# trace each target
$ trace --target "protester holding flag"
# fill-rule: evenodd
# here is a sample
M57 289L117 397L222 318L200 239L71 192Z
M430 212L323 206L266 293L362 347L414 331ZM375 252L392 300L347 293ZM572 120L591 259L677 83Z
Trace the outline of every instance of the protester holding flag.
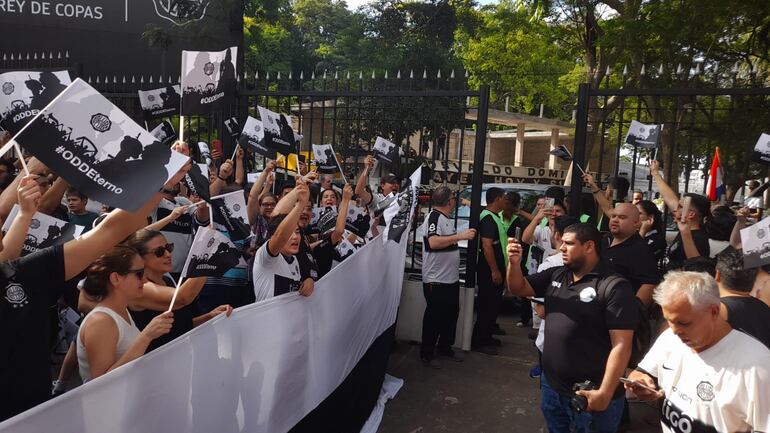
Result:
M301 279L299 261L295 258L298 253L301 236L299 224L299 217L309 199L309 190L305 182L299 182L296 188L296 193L287 195L285 199L295 202L289 214L273 216L270 220L268 230L270 238L256 252L253 268L253 284L256 302L297 290L302 296L311 296L314 286L312 278Z
M355 195L362 198L363 202L369 207L371 213L373 214L373 207L392 193L397 193L400 188L400 181L398 177L394 175L389 175L383 176L380 180L381 193L372 193L366 190L367 179L374 165L375 161L374 156L368 155L364 162L364 169L358 179L355 190Z
M41 197L40 189L34 175L24 177L21 182L17 190L17 197L19 205L19 211L10 226L6 234L2 238L2 248L0 248L0 261L6 261L16 259L20 256L27 234L34 215L37 211L37 205Z
M254 247L258 248L267 240L267 221L276 205L279 200L271 194L268 180L272 175L276 165L275 160L269 160L251 188L247 200L247 213L252 229L256 236L253 242Z
M138 231L127 240L124 244L139 253L144 262L145 283L141 295L132 300L129 304L129 311L138 328L143 329L156 317L167 311L172 300L177 283L168 275L173 266L172 252L174 248L161 233L153 230L142 229ZM198 306L196 301L206 281L205 277L186 279L180 284L175 302L171 309L174 313L174 324L169 333L153 341L147 349L151 351L171 341L213 317L209 314L200 315ZM216 313L229 312L232 308L228 305L222 305L215 309Z
M764 209L764 203L763 194L766 189L770 186L770 182L766 182L760 187L759 181L751 180L745 183L747 190L745 195L746 197L744 201L745 206L750 209L750 216L757 221L761 219Z
M671 244L667 252L668 260L667 270L671 270L681 268L685 260L699 256L710 257L710 249L707 234L705 230L705 223L710 217L709 202L706 197L692 193L684 194L685 200L681 200L671 187L667 184L660 174L658 160L652 160L650 166L650 173L667 206L671 211L676 220L680 232ZM687 205L685 210L683 203Z
M149 344L170 331L174 322L174 314L168 311L154 318L140 331L135 324L128 310L129 303L142 296L145 272L143 260L134 249L124 246L117 246L95 261L90 267L82 289L91 298L98 300L98 304L84 319L78 332L77 343L77 352L80 375L83 382L87 382L129 362L145 354Z
M4 330L0 342L4 355L0 360L0 389L3 394L0 398L6 403L0 406L0 420L10 417L50 398L50 319L49 308L59 298L62 282L71 280L92 264L95 260L129 235L146 224L146 218L162 199L161 193L154 193L149 200L134 213L122 210L114 210L94 229L79 238L58 246L51 247L16 260L1 263L5 296L0 299L0 329ZM166 182L166 188L178 183L190 166L186 165Z

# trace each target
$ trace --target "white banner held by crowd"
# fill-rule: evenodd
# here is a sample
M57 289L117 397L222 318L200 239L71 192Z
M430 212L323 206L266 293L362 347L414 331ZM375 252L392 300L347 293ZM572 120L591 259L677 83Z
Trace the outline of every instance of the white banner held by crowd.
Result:
M0 433L38 433L42 431L65 433L191 432L195 433L286 432L322 402L348 375L374 341L395 322L402 286L407 232L397 242L369 242L316 283L314 294L307 298L291 293L240 308L228 318L221 315L170 343L101 377L0 424Z
M43 110L0 150L1 156L16 142L89 198L108 205L135 212L176 173L188 159L182 154L172 151L81 79L77 79Z

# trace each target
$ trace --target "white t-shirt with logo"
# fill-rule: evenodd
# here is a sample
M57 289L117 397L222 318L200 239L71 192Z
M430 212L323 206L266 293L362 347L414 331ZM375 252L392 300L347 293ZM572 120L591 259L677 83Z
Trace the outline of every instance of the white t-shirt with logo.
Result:
M638 367L656 377L664 395L664 403L660 414L663 433L701 433L766 432L770 431L770 350L757 340L734 329L711 348L696 354L668 328L658 339Z
M276 256L272 256L267 248L268 242L266 242L257 250L254 261L253 270L253 284L255 295L255 303L272 297L294 291L298 291L301 280L299 262L296 257L292 256L287 257L280 253Z

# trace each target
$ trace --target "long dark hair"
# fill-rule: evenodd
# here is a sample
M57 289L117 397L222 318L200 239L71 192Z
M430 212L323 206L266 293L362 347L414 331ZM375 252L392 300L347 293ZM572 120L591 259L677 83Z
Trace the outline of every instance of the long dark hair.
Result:
M158 231L146 229L142 229L136 232L123 242L124 245L135 250L141 255L147 254L149 252L147 249L147 244L154 239L163 235Z
M652 228L656 230L661 234L665 234L664 229L664 225L661 211L658 208L652 201L648 200L641 200L637 205L641 207L644 212L645 213L652 216L653 220Z
M138 252L134 249L124 245L118 245L97 259L89 268L85 279L82 288L89 297L97 301L102 301L109 293L110 279L110 274L114 272L124 275L130 271L134 257L138 256Z

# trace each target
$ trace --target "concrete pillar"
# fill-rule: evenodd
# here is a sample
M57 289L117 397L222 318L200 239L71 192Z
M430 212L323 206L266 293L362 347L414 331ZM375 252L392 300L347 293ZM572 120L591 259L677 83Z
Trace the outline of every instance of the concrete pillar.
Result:
M517 124L517 130L516 143L514 151L514 166L524 166L523 155L524 157L524 148L525 126L524 122Z
M552 151L559 146L559 129L555 128L551 130L550 151ZM548 161L548 169L557 169L557 158L555 155L549 154Z

